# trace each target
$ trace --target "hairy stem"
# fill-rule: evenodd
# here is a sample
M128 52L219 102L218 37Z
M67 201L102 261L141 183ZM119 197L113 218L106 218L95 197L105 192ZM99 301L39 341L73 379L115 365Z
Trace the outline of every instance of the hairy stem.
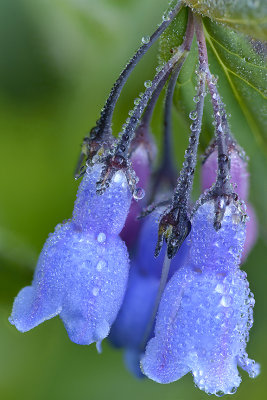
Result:
M127 155L130 144L134 137L136 127L147 105L155 90L157 89L158 85L162 84L162 80L166 79L166 75L169 75L173 69L177 64L177 68L180 71L191 47L194 31L191 13L189 13L189 18L185 38L183 43L177 50L171 59L165 64L161 70L155 77L150 86L145 91L141 98L139 104L135 108L131 117L123 132L120 136L115 152L118 155Z
M228 149L226 137L226 133L230 134L230 130L228 124L225 110L213 77L209 69L206 43L201 19L195 16L194 21L197 39L199 54L199 60L202 70L205 71L207 83L211 97L215 122L216 141L218 152L218 168L217 181L224 190L229 187L230 175L230 163L228 157Z
M182 6L182 2L178 1L175 7L169 12L168 16L159 26L156 30L150 37L148 41L141 46L130 60L124 69L115 83L105 104L102 111L100 119L97 125L98 129L97 128L98 132L102 137L110 135L111 123L116 103L125 84L129 76L137 64L155 42L171 23L176 16L179 12Z

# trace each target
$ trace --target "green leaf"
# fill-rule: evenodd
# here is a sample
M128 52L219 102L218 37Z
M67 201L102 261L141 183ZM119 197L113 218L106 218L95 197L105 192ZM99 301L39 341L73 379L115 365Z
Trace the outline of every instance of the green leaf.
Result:
M218 90L225 104L227 113L232 115L229 120L233 134L250 157L251 185L251 200L256 207L262 227L262 231L267 239L267 209L266 205L267 193L266 173L267 169L267 106L266 97L267 93L266 82L266 74L267 70L264 58L264 51L261 55L259 43L255 43L243 34L235 32L225 26L213 22L208 18L204 18L203 21L208 53L210 69L213 74L218 77ZM177 83L175 95L175 103L179 116L183 121L189 132L189 126L191 122L188 116L189 112L194 109L193 98L195 94L196 78L195 70L197 66L198 55L196 42L194 41L189 55L182 70ZM212 123L213 119L210 96L206 96L203 120L203 127L201 137L201 146L202 152L215 132ZM161 45L161 49L165 49L162 55L165 59L168 52L166 43ZM178 16L174 24L181 24L181 16ZM163 37L161 41L166 41L167 37ZM168 42L173 44L169 36Z
M183 1L195 11L201 14L226 25L250 35L254 38L262 40L267 40L267 4L266 0L185 0Z

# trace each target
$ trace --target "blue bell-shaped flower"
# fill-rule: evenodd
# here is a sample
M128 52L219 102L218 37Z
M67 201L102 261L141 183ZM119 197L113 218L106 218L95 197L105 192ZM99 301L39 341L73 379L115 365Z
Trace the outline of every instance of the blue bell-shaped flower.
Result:
M49 236L40 255L32 284L33 285L23 288L15 299L10 322L23 332L28 331L44 321L53 317L59 315L63 321L69 336L72 341L79 344L89 344L93 342L100 342L108 335L111 325L116 317L122 302L128 278L129 259L126 247L118 235L123 227L130 206L131 196L124 174L120 171L115 174L109 187L102 196L96 195L96 186L101 170L101 165L95 165L92 169L88 168L78 191L77 198L74 209L73 219L56 227L55 232Z
M259 371L259 365L249 359L245 351L249 330L253 323L252 310L254 303L253 295L250 291L245 273L238 268L245 238L245 223L240 220L240 215L236 207L232 204L227 207L221 228L217 233L213 226L214 216L214 205L212 201L200 207L194 217L192 225L192 230L188 239L191 243L189 254L187 259L183 266L177 271L169 282L162 297L155 326L155 336L149 341L142 362L143 372L150 378L161 383L168 383L179 379L188 372L192 372L196 385L207 393L220 395L235 392L241 381L237 367L239 365L248 372L251 377L255 377Z

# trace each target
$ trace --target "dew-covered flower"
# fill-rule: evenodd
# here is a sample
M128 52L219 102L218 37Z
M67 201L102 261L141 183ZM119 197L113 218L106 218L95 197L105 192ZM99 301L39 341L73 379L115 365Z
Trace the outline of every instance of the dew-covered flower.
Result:
M168 51L162 58L153 79L145 82L145 89L134 101L134 106L120 132L113 136L112 123L114 110L121 92L131 73L146 52L167 29L185 3L177 0L152 35L143 38L141 46L129 61L112 87L95 127L90 130L90 135L84 139L75 178L83 177L78 192L72 218L57 227L47 240L40 255L32 284L21 290L15 300L10 321L19 330L24 332L57 315L61 318L72 341L79 344L90 344L96 341L99 351L101 341L110 334L110 342L116 347L124 348L126 365L137 377L146 376L159 383L171 383L191 371L196 385L207 393L219 395L234 393L241 382L238 367L248 372L251 378L259 374L259 365L247 357L246 345L253 322L252 310L255 303L245 273L238 268L242 257L246 256L256 238L257 226L253 208L247 203L247 213L250 218L247 224L241 205L248 201L249 177L246 162L232 138L224 103L217 89L217 81L210 70L204 30L200 18L188 9L186 29L176 43L177 29L172 40L171 27L160 45ZM196 106L188 113L191 120L189 142L179 174L172 159L172 110L175 90L180 72L187 69L187 60L195 33L198 50L198 67L196 71L196 92L193 100ZM191 197L198 156L198 152L207 88L210 94L214 118L215 138L202 168L202 184L204 192L193 207ZM156 171L151 170L156 148L149 132L155 106L166 85L163 119L163 156ZM137 203L131 199L143 200L144 190L147 189L146 209L142 210L145 201ZM128 280L129 260L127 248L121 237L125 240L131 255L131 267ZM136 219L141 212L143 216L153 212L142 222ZM184 113L188 106L180 104Z
M89 344L93 342L100 342L108 335L111 325L115 319L121 305L127 283L129 262L126 247L118 235L123 227L130 205L131 197L124 174L120 171L115 174L109 187L102 196L96 195L96 184L101 171L101 165L95 165L92 169L88 168L79 188L72 219L57 226L54 233L49 236L40 255L32 284L22 289L15 299L10 322L23 332L28 331L44 321L57 315L61 318L72 341L79 344Z
M247 209L246 211L249 218L246 227L246 238L242 255L242 262L244 262L255 243L258 235L257 218L253 206L248 202L249 184L249 176L247 163L239 153L238 149L234 148L230 148L231 168L230 172L231 174L231 181L234 187L234 191L237 193L241 200L245 201L247 205ZM202 183L202 189L205 190L210 188L215 183L218 165L218 154L215 149L207 158L203 164L201 173Z
M196 385L207 393L220 395L226 393L234 393L241 381L237 366L247 371L251 377L255 377L259 371L259 365L248 358L246 351L246 343L248 339L248 334L253 322L252 311L254 304L254 299L246 279L246 274L238 268L245 238L245 224L240 220L238 211L233 203L227 207L220 230L216 231L213 226L214 218L214 202L208 202L199 208L194 217L192 224L192 230L188 239L191 243L188 257L182 267L177 271L169 282L164 292L160 305L155 328L155 336L149 341L142 362L143 372L150 378L161 383L168 383L179 379L188 372L192 372Z

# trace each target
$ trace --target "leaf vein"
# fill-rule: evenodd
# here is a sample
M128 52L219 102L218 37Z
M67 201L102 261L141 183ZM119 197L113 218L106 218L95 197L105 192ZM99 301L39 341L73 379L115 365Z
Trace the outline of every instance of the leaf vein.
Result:
M219 63L222 67L228 80L230 85L237 100L238 101L243 112L243 114L249 125L257 143L264 148L264 151L267 155L267 148L265 142L263 141L258 129L257 125L250 111L240 96L238 91L230 76L227 68L220 57L213 44L209 34L205 28L206 37L214 53L217 58Z
M267 67L254 64L246 60L244 62L243 58L236 53L231 51L228 49L222 44L218 41L212 36L209 33L211 40L217 44L227 52L232 55L237 57L240 58L241 61L256 68L262 69L267 71Z

